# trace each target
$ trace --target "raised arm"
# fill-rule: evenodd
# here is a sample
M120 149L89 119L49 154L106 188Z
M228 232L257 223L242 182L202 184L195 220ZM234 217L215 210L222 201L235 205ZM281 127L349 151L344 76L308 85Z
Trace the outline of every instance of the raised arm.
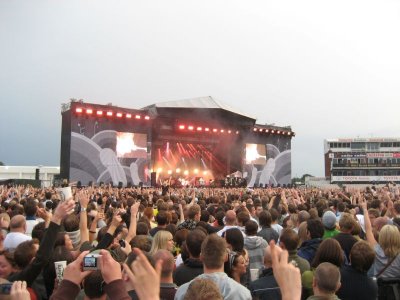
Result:
M360 201L360 205L363 210L364 217L364 221L366 234L367 241L373 248L377 243L373 234L372 227L368 212L367 208L367 204L364 198L363 197Z

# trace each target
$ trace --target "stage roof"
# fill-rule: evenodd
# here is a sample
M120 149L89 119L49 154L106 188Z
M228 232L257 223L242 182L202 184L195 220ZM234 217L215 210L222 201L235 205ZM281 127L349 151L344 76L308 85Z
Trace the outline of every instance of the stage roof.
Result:
M228 111L233 113L239 115L252 119L256 120L256 118L252 116L245 114L234 108L222 102L217 100L210 96L205 96L207 97L202 97L173 101L162 102L153 104L149 106L142 108L144 109L159 108L190 108L213 109L220 109Z

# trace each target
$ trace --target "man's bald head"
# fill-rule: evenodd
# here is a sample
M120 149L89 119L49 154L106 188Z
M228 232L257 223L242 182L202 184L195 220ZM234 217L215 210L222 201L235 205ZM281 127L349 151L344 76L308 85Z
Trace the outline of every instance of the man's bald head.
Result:
M228 210L226 213L225 217L225 221L226 225L235 225L236 221L236 215L235 211L231 210Z
M26 223L25 217L22 215L17 215L13 217L12 217L10 221L10 231L17 231L20 229L25 229Z
M266 248L266 249L264 257L264 264L266 268L271 268L272 266L272 260L271 251L271 247L268 245ZM280 256L283 250L277 245L275 245L276 253Z

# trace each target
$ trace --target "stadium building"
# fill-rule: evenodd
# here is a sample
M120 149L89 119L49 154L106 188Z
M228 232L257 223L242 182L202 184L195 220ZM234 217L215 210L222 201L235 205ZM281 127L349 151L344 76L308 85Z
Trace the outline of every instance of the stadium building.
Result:
M400 182L400 138L346 138L342 139L330 139L324 140L325 177L330 178L331 183L376 183L374 184L393 182Z

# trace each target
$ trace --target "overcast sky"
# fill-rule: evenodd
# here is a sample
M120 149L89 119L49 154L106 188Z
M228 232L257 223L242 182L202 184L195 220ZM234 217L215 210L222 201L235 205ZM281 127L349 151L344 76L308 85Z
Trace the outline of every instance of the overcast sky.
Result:
M292 141L292 177L308 173L318 176L323 176L323 139L341 137L400 137L400 1L376 1L356 0L334 1L317 0L269 1L204 0L200 1L182 0L139 1L67 0L53 1L0 0L0 97L1 107L0 130L0 160L9 165L47 165L58 166L60 158L61 104L72 98L83 99L87 102L105 104L109 102L122 107L139 108L157 102L190 98L209 95L257 118L257 123L274 123L279 126L291 125L297 136Z

